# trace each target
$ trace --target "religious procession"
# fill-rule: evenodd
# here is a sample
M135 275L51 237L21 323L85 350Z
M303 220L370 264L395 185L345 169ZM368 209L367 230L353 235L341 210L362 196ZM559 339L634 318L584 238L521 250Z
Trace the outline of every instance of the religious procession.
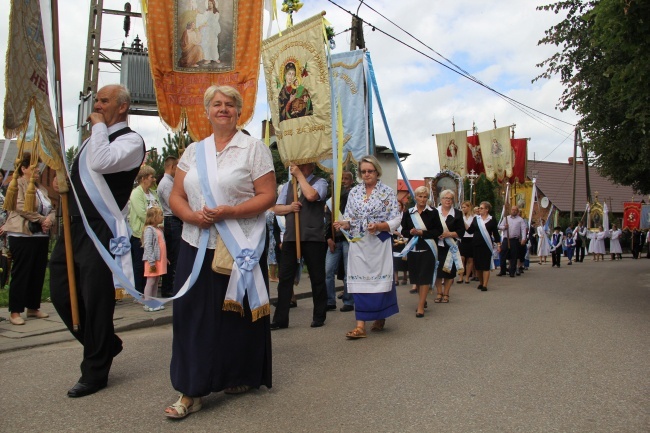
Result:
M149 2L137 15L127 10L119 16L141 18L146 24L147 51L125 49L125 58L144 59L156 99L148 107L178 138L175 150L160 157L129 119L144 110L134 81L100 85L89 70L81 97L78 146L70 159L65 143L56 5L54 1L12 1L7 60L3 162L15 137L13 172L2 172L2 286L9 285L8 322L17 327L49 315L41 310L42 289L48 272L50 297L58 315L83 349L79 379L66 393L72 399L95 394L110 385L112 362L125 348L114 327L115 302L137 302L153 317L173 305L170 382L179 397L161 410L161 416L178 420L202 410L204 397L214 393L237 395L273 385L272 336L302 325L289 319L299 302L293 289L303 277L309 279L313 307L309 328L326 327L329 314L349 313L349 324L339 338L360 345L381 337L396 316L435 317L434 309L454 302L454 291L471 286L476 296L489 296L504 280L549 272L549 268L579 268L584 261L622 260L623 254L650 258L650 207L637 195L629 202L591 193L588 175L578 184L579 198L567 199L570 186L558 193L551 182L553 170L528 159L529 138L515 138L515 125L479 130L474 125L467 130L435 133L439 169L430 164L430 176L410 180L403 161L408 157L393 140L370 53L359 37L353 50L333 53L333 30L323 12L294 24L293 20L303 3L284 0L281 10L289 15L286 29L264 34L265 1L186 0ZM265 84L268 115L258 139L243 128L253 119L260 81ZM401 310L397 292L407 293L408 311ZM270 284L277 285L277 300L271 304ZM562 170L586 169L574 160ZM277 21L277 9L267 11Z

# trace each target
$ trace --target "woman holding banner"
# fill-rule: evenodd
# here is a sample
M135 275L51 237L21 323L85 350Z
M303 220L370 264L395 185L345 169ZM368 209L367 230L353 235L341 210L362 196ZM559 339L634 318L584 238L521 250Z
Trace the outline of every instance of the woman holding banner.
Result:
M371 331L380 331L384 329L385 319L399 311L393 278L392 239L391 233L399 227L402 215L399 211L398 204L394 190L380 181L382 169L378 161L373 155L363 156L359 164L359 171L363 182L351 189L342 220L334 222L334 228L348 230L352 238L350 242L348 258L347 279L348 292L353 294L355 306L356 328L346 334L347 339L366 338L365 321L374 320Z
M474 264L474 268L478 274L479 282L478 290L488 291L488 284L491 270L495 269L494 260L493 242L496 242L498 251L500 251L500 237L496 220L489 214L492 205L486 201L482 201L479 207L479 216L475 217L467 230L468 233L473 234L472 241Z
M438 240L438 249L439 269L435 284L437 292L435 303L448 303L450 288L454 281L458 269L462 269L462 264L458 247L458 240L465 234L465 227L462 214L458 209L454 209L454 198L455 194L452 190L448 189L440 192L441 204L437 209L442 227L443 231Z
M177 402L165 409L165 416L172 418L182 418L201 409L201 397L223 390L226 394L238 394L263 385L270 388L272 384L271 363L271 347L265 242L266 236L265 212L275 201L275 179L271 154L263 143L237 130L237 122L241 113L243 101L238 91L228 86L210 86L204 94L204 106L213 130L212 135L188 147L179 162L170 200L172 210L184 223L175 280L175 293L183 295L174 300L172 356L170 370L172 386L181 393ZM225 273L219 265L224 261L232 265ZM188 277L196 280L189 290ZM197 270L193 270L194 262L199 260Z
M442 228L436 210L429 207L427 203L429 196L429 189L425 186L420 186L414 190L416 205L403 214L401 226L403 237L418 238L417 242L408 253L408 262L410 283L414 285L419 294L419 300L415 317L420 318L424 317L424 310L427 306L426 298L432 284L436 267L435 248L435 241L442 233Z

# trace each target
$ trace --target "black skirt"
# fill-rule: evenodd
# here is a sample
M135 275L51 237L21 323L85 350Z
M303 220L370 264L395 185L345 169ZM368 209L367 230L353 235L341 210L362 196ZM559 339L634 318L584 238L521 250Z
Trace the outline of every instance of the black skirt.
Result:
M256 389L263 385L269 389L272 385L272 359L269 315L253 322L247 298L244 298L244 315L234 312L222 310L229 277L213 272L211 268L214 250L208 249L197 281L184 296L174 301L173 310L173 339L170 372L173 389L192 397L198 397L239 385L247 385ZM190 274L198 249L181 240L175 279L175 293L179 290ZM266 251L259 263L267 281Z
M433 284L433 276L435 265L435 258L430 249L429 249L416 252L412 251L408 253L408 271L410 284L425 285L429 285Z
M467 258L473 258L473 254L472 237L463 237L460 243L459 248L461 256Z

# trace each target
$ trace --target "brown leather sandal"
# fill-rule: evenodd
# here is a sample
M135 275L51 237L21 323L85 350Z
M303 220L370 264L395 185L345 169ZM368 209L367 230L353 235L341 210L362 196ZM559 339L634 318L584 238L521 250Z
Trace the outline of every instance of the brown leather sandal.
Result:
M376 332L383 331L386 319L381 319L381 320L377 320L373 322L373 324L371 328L371 331Z
M433 302L436 303L441 303L443 298L443 295L440 293L439 292Z
M443 295L442 298L441 303L449 303L449 295Z
M368 337L364 329L358 327L353 330L346 333L346 337L349 339L356 339L364 338Z

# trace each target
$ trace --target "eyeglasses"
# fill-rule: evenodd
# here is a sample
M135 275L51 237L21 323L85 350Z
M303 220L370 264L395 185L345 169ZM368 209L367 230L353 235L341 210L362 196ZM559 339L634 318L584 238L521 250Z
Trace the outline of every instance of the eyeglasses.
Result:
M453 200L453 198L451 197L443 197L440 199L445 200Z
M371 174L376 172L378 170L360 170L360 173L363 174Z

